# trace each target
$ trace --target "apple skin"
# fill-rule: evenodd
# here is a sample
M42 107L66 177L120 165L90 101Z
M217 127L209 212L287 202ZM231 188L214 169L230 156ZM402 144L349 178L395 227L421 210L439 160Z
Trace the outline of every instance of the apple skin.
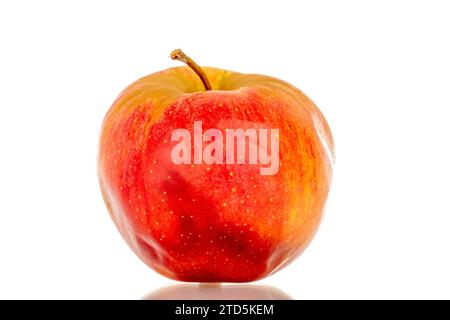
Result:
M286 82L268 76L243 74L209 67L203 68L214 90L206 91L196 73L186 66L168 69L143 77L125 89L110 108L102 125L98 157L99 183L108 211L121 234L133 251L148 265L161 274L174 280L204 282L245 282L257 280L274 273L295 259L305 248L314 236L321 219L330 184L334 159L333 139L327 122L315 104L302 92ZM215 127L224 131L228 128L279 128L279 172L274 175L260 175L259 165L239 164L215 164L175 165L170 158L171 150L176 143L171 141L171 133L178 128L192 129L194 121L202 121L204 130Z

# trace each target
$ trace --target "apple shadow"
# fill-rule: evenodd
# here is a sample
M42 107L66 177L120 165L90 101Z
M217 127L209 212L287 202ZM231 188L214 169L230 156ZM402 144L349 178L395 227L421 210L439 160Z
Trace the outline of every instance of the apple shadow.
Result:
M292 297L279 289L271 286L261 285L234 285L201 283L203 284L183 284L166 286L158 289L146 295L142 300L292 300Z

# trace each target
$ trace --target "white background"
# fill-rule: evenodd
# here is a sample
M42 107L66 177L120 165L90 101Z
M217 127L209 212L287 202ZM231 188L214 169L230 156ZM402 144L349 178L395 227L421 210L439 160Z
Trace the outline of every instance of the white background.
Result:
M0 298L122 298L139 299L156 289L175 283L160 276L148 268L129 250L111 222L101 198L96 178L96 155L99 130L104 115L119 92L130 83L143 75L180 64L169 59L170 50L180 47L202 64L249 73L261 73L284 79L306 92L322 110L329 122L336 142L337 158L333 183L324 220L316 237L305 253L286 269L260 282L275 287L296 299L325 298L450 298L450 4L442 1L170 1L0 1Z

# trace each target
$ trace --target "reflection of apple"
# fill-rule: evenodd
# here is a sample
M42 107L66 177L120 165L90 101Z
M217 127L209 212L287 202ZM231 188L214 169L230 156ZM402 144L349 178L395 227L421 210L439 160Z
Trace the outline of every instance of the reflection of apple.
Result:
M312 238L320 221L330 183L334 153L332 137L326 121L313 102L297 89L285 82L267 76L242 74L214 68L200 68L180 51L175 51L171 57L186 62L190 67L171 68L142 78L125 89L114 103L104 119L100 140L98 161L100 186L108 209L121 234L137 255L147 264L163 275L177 280L207 282L242 282L255 280L269 275L293 260L307 245ZM270 174L262 174L263 162L257 157L257 164L251 161L251 142L245 145L248 149L241 163L235 164L224 159L222 163L196 159L190 164L174 162L171 156L179 141L173 141L173 132L178 129L185 129L195 135L194 123L202 123L202 132L213 128L225 134L227 129L277 130L279 137L279 167ZM195 159L199 148L216 160L223 155L211 146L214 139L199 141L194 139L191 149L179 153L191 152ZM267 151L276 152L272 144Z
M142 299L149 300L292 300L292 298L286 293L275 287L259 285L219 285L206 283L198 285L194 284L184 284L174 285L162 288L150 293Z

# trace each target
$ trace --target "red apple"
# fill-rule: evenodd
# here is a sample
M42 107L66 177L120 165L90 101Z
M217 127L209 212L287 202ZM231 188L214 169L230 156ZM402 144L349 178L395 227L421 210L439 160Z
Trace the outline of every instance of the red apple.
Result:
M330 130L321 112L307 96L288 83L268 76L238 73L209 67L201 68L179 50L173 52L172 58L186 62L189 67L171 68L143 77L125 89L116 100L105 117L101 132L98 161L100 187L109 212L121 234L134 252L148 265L161 274L176 280L206 282L245 282L260 279L284 267L302 252L311 240L320 222L330 184L334 154L333 142Z

